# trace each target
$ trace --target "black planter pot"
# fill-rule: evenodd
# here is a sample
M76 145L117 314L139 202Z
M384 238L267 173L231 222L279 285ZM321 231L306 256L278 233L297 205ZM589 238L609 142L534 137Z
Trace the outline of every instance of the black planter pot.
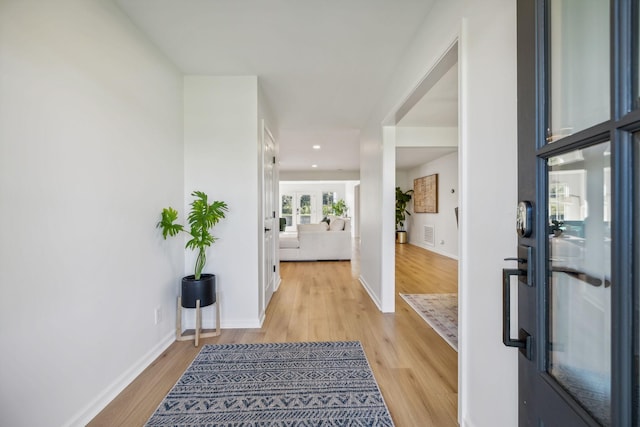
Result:
M185 308L196 308L196 301L200 299L200 307L208 306L216 302L215 281L215 275L211 274L201 274L200 280L196 280L194 275L183 277L181 289L181 305Z

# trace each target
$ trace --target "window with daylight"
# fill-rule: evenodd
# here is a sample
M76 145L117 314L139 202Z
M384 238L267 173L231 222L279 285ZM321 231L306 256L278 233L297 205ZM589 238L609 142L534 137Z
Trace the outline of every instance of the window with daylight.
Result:
M322 192L322 213L324 217L333 213L333 205L337 200L337 192Z

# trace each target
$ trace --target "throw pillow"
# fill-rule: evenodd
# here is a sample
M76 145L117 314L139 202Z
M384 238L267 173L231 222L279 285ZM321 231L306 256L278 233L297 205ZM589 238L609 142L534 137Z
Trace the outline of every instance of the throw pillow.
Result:
M340 231L344 230L345 225L345 221L342 219L336 219L332 221L331 221L329 230L332 231Z

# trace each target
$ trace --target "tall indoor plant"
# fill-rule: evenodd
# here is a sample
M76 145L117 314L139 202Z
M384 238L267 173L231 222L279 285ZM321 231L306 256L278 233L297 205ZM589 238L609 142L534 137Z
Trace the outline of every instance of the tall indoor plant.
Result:
M404 228L406 216L412 214L406 209L409 202L412 198L413 190L411 189L403 192L400 187L396 187L396 208L395 212L396 226L396 234L398 243L406 243L407 240L406 235L406 231Z
M339 199L337 202L332 204L332 210L334 215L342 217L342 216L346 216L348 209L348 207L345 202L344 199Z
M184 247L198 252L193 275L182 277L182 306L188 308L196 308L196 300L200 299L200 306L206 306L215 302L215 275L202 273L206 263L206 250L217 240L211 233L211 229L223 218L228 210L227 204L222 201L215 201L209 204L207 195L199 190L190 194L195 197L191 205L191 210L187 218L190 228L188 232L183 225L175 223L178 218L178 212L171 207L162 209L161 218L156 227L161 228L164 240L169 236L175 236L182 232L188 233L191 237Z

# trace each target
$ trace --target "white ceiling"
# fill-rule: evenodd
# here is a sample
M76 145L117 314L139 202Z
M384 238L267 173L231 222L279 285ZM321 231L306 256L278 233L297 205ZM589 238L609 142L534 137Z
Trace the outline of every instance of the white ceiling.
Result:
M420 126L443 127L457 127L458 123L458 65L456 63L445 73L396 125L399 126Z
M396 149L396 170L409 170L459 150L457 147L400 147Z
M457 62L443 75L396 125L400 126L458 127L458 67ZM458 147L398 147L396 151L396 169L403 170L408 170L429 162L456 151Z
M282 171L310 170L311 164L317 164L317 170L359 170L359 135L376 102L382 94L397 63L432 7L432 0L115 0L133 22L186 74L235 75L257 75L266 98L277 119ZM452 120L441 111L430 111L430 120ZM420 123L417 113L405 117L406 123ZM314 143L322 146L321 150L312 150Z

